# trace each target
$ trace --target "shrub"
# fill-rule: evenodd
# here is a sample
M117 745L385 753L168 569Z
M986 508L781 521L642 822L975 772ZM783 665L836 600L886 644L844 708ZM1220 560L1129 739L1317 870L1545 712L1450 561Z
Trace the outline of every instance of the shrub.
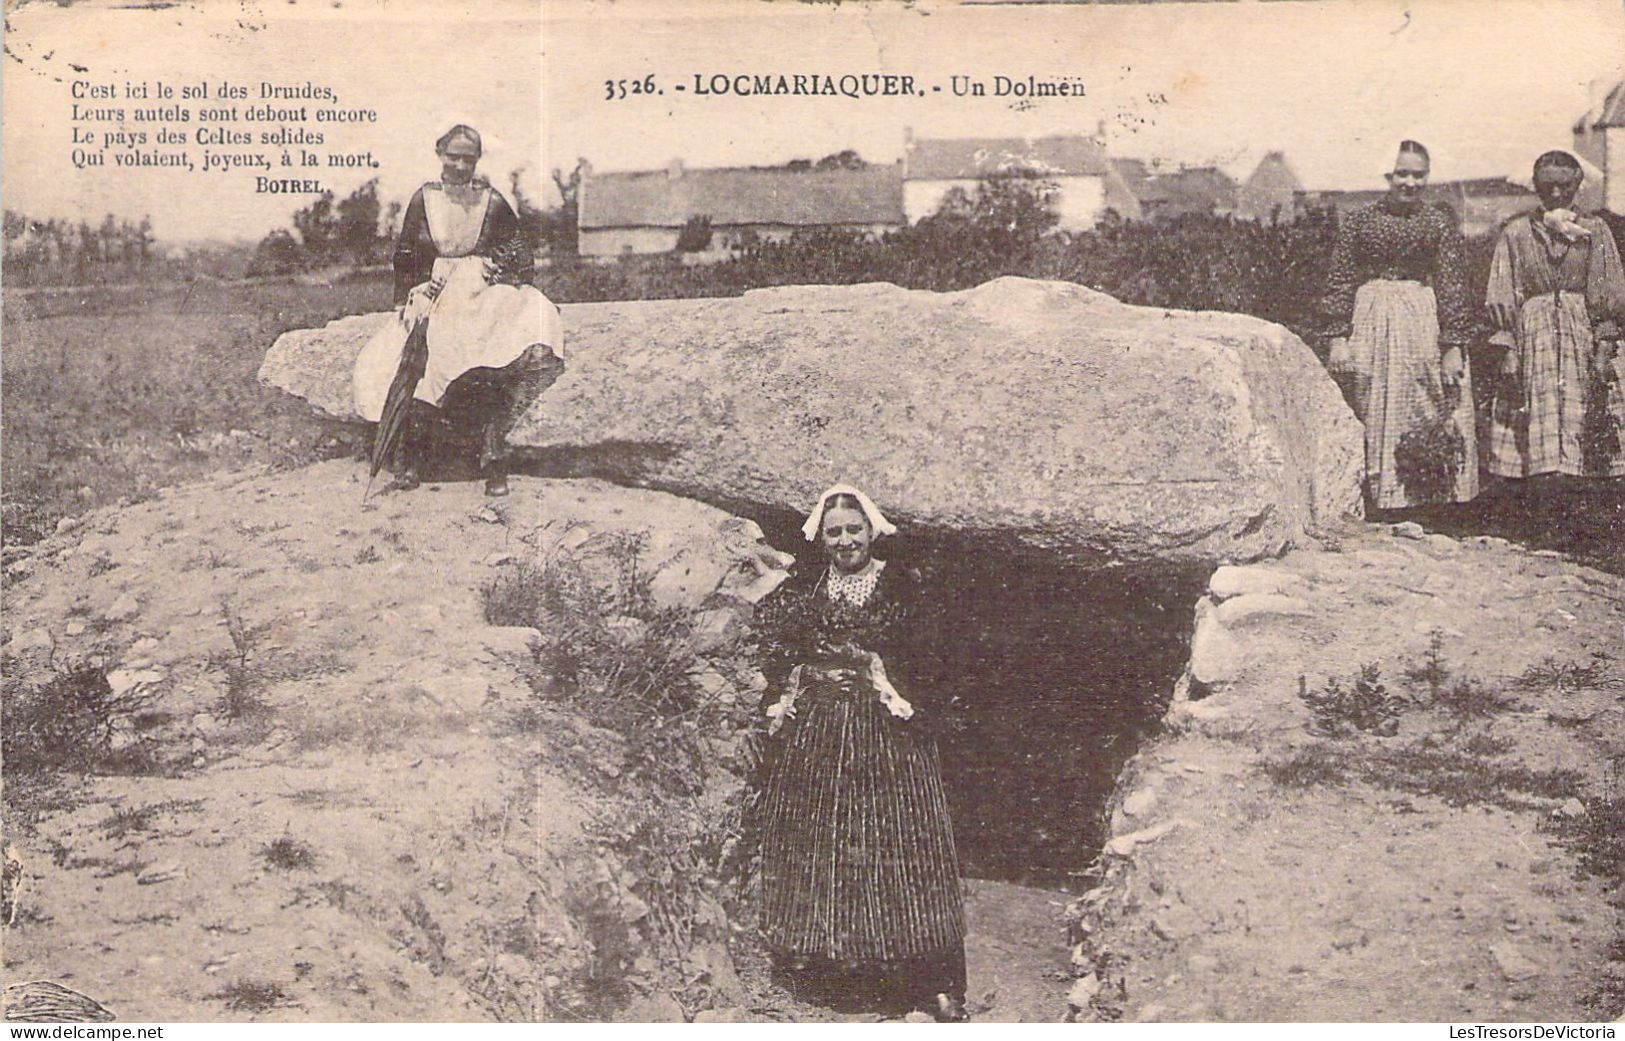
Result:
M1380 666L1370 662L1361 668L1358 674L1346 688L1338 678L1329 678L1321 690L1310 692L1300 684L1300 697L1308 706L1314 718L1309 731L1324 736L1343 737L1359 731L1388 737L1398 732L1398 717L1403 710L1402 700L1390 694L1381 680Z
M1438 413L1417 427L1402 434L1394 449L1395 470L1399 481L1412 500L1421 503L1450 502L1454 497L1455 485L1466 459L1465 442L1453 415L1456 391L1433 403Z
M0 716L3 732L3 753L7 780L59 772L87 772L113 762L112 740L116 719L132 716L148 703L145 695L114 695L103 666L87 664L60 668L42 683L30 684L16 678L17 662L5 662L5 710Z
M649 710L666 717L693 711L702 700L692 677L699 663L692 646L692 616L687 609L660 607L649 590L655 572L642 564L647 534L607 533L594 537L572 551L557 543L534 558L508 567L481 590L485 619L492 624L535 627L543 634L537 657L546 659L556 677L575 693L635 711Z

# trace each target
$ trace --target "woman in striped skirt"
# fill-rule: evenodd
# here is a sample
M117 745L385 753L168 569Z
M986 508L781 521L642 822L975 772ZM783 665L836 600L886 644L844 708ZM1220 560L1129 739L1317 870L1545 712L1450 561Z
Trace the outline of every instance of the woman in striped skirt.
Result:
M802 994L852 996L857 992L927 1010L943 1021L965 1019L964 915L957 860L933 731L931 627L915 579L870 554L872 539L895 531L863 493L841 484L821 496L803 529L808 539L820 542L829 564L796 574L760 606L760 627L769 687L763 705L769 733L758 805L761 842L764 933L781 977Z
M1608 225L1598 217L1575 213L1571 208L1584 177L1579 162L1569 153L1554 150L1537 158L1532 177L1541 208L1507 222L1498 239L1485 299L1498 333L1494 341L1503 350L1488 442L1488 471L1500 477L1522 479L1551 474L1610 478L1625 476L1625 453L1621 444L1625 415L1619 415L1624 367L1617 355L1625 313L1625 269Z
M1320 311L1329 348L1328 367L1339 377L1365 430L1366 498L1371 507L1385 511L1437 501L1469 501L1478 493L1475 413L1465 350L1474 333L1474 314L1467 295L1463 242L1454 214L1446 206L1423 199L1430 163L1426 148L1414 141L1404 141L1388 176L1389 191L1381 201L1343 215ZM1403 457L1402 438L1442 426L1454 443L1454 458L1440 461L1443 478L1435 482L1409 482L1396 461L1396 451Z

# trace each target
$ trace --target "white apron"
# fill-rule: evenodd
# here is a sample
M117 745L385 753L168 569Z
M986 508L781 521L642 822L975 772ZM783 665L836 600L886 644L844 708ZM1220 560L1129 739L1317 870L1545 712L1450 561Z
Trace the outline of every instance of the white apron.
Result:
M428 359L424 377L419 381L414 398L438 407L451 383L472 368L504 368L534 346L547 346L556 357L563 358L562 324L557 308L534 286L487 285L484 275L484 258L468 255L477 241L484 221L486 206L467 208L450 203L440 191L424 190L424 202L430 233L441 255L434 262L432 278L445 280L445 286L428 310ZM410 304L397 309L396 320L383 324L357 356L353 379L354 411L365 420L378 422L413 323L421 316Z

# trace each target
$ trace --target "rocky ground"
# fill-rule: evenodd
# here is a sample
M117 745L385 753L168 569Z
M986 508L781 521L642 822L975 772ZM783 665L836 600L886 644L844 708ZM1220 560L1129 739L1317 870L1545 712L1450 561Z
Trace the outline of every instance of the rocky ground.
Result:
M1625 1012L1625 927L1622 922L1625 816L1625 580L1487 536L1454 540L1404 525L1352 528L1325 551L1295 552L1269 566L1221 570L1197 609L1192 664L1162 735L1140 751L1125 772L1099 886L1073 905L1078 1017L1147 1021L1399 1021L1614 1020Z
M6 561L7 883L1 919L6 983L51 979L96 999L123 1021L209 1020L866 1019L800 1005L772 988L748 940L722 918L727 895L710 861L682 847L721 840L742 775L733 707L754 705L761 677L729 644L731 618L783 564L751 523L691 501L589 481L515 480L515 495L493 506L472 482L379 496L362 506L362 465L336 461L289 474L241 473L166 493L149 504L93 512ZM636 729L556 690L531 629L487 624L480 591L496 577L565 549L614 572L630 558L588 551L632 537L657 603L698 621L692 681L723 707L672 748L702 748L699 790L679 798L655 781ZM971 961L980 1009L989 1019L1055 1019L1065 1014L1064 895L973 881ZM75 692L110 706L96 750L53 771L34 771L19 749L32 738L17 710L46 684L87 665L108 684Z
M741 906L716 877L744 768L736 730L761 681L731 641L737 616L783 563L751 523L689 500L595 482L516 478L514 497L492 507L469 482L362 500L362 466L341 460L290 473L235 473L128 508L96 511L5 561L7 711L76 664L105 671L109 729L99 758L40 779L20 769L8 727L5 980L56 980L131 1020L679 1019L769 1021L879 1018L800 1005L768 985ZM1163 731L1126 768L1096 889L1082 896L969 880L971 1006L982 1021L1611 1019L1620 1015L1625 979L1619 905L1620 763L1625 754L1625 580L1503 542L1355 524L1320 549L1217 575L1196 611L1192 661ZM695 623L687 679L717 709L662 746L605 703L563 696L535 629L488 623L482 588L564 550L614 572L638 560L651 596ZM700 748L693 790L679 796L655 768L663 749ZM608 630L641 640L656 615L607 619ZM588 552L633 540L634 557ZM1318 719L1304 696L1326 695Z

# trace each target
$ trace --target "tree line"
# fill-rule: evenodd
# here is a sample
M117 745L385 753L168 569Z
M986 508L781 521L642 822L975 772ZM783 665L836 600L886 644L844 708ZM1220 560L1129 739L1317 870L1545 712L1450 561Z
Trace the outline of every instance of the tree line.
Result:
M150 216L142 216L137 222L107 214L98 225L54 218L39 220L8 208L3 211L4 261L8 279L24 285L45 282L106 280L109 276L143 278L161 258L156 253Z

